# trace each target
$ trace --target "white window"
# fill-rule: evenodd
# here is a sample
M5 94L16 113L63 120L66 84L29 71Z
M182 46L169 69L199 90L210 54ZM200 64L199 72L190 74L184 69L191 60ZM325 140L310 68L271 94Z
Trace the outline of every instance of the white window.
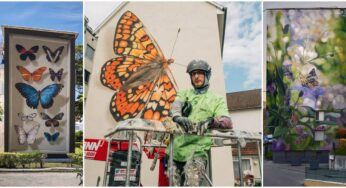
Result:
M242 173L246 170L252 171L251 170L251 160L249 159L242 159ZM234 160L233 163L233 167L235 179L236 179L240 178L239 167L239 162L238 160Z

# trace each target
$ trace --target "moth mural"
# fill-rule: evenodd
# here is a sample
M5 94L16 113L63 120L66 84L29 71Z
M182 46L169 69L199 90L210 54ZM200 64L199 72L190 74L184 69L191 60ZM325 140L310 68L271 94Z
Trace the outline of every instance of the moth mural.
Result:
M284 10L270 10L266 11L267 21L266 62L267 68L267 82L265 130L267 133L272 134L276 141L273 144L273 151L302 150L332 150L335 138L335 134L338 129L346 127L346 30L346 9L286 9ZM323 137L318 136L318 133L322 133Z

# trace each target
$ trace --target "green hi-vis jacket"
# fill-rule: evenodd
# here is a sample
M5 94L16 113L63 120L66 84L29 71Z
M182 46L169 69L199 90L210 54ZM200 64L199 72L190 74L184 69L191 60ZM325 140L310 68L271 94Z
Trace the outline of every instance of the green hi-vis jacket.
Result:
M225 100L221 97L216 95L209 91L203 94L196 94L193 88L188 90L179 91L177 94L176 100L178 99L182 101L189 101L192 106L192 111L188 117L191 121L195 122L199 122L205 120L210 117L228 116L228 109ZM189 157L194 156L200 156L207 159L210 148L212 144L212 139L206 136L188 135L181 135L174 138L173 152L173 156L174 160L182 162L186 162ZM169 152L167 148L167 153Z

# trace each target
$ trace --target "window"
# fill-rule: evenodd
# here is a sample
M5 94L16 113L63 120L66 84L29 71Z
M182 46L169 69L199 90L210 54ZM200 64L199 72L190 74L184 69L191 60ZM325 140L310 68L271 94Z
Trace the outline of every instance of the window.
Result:
M84 70L84 80L85 84L88 84L90 75L90 72L86 70Z
M251 172L251 160L249 159L242 159L242 173L246 170L250 170ZM236 179L239 178L240 178L239 169L239 162L238 160L234 160L233 163L234 175Z
M93 59L95 50L89 45L87 45L86 52L85 53L86 57L90 59L91 61Z

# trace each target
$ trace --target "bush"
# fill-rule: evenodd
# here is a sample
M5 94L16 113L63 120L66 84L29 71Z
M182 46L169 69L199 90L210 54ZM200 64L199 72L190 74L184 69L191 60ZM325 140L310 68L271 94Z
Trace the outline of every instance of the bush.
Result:
M83 143L81 142L75 142L75 148L81 148L81 147Z
M0 167L5 168L15 168L16 166L17 161L17 157L16 153L0 153Z
M75 134L75 141L78 142L82 142L83 140L83 132L81 131L77 131Z
M345 138L346 138L346 128L341 128L337 130L336 133L336 139Z
M68 156L71 160L72 159L75 164L82 166L83 164L83 152L82 147L79 147L75 149L75 153L69 153Z
M43 165L43 164L41 160L46 155L34 150L33 152L29 153L14 153L8 152L4 153L0 153L0 167L9 168L16 168L17 165L20 165L23 169L24 167L25 169L26 165L29 165L34 162L39 162L41 166L42 169Z
M339 139L338 142L338 144L336 148L335 147L335 151L334 154L337 155L346 155L346 139Z

